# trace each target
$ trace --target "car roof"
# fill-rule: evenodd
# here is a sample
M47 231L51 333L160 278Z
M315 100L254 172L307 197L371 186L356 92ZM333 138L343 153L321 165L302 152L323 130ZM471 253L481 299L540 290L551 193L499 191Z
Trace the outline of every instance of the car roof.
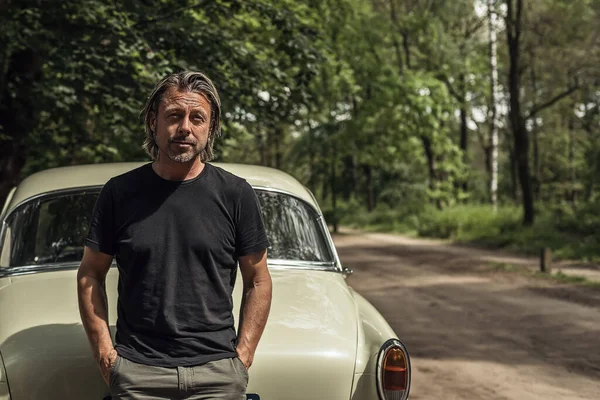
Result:
M124 163L109 163L71 166L49 169L32 174L21 182L17 187L7 207L7 211L28 199L43 194L67 189L102 186L111 178L146 164L145 162L126 162ZM282 171L272 168L252 165L228 163L210 163L247 180L252 187L268 188L273 190L286 192L302 199L318 209L318 206L310 193L303 185L290 175Z

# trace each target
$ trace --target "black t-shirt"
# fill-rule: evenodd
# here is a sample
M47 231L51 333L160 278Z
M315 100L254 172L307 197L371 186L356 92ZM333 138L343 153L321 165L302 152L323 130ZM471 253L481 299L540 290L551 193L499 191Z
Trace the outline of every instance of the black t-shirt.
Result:
M142 364L169 367L199 365L210 361L236 356L232 293L235 281L238 257L266 249L269 245L262 221L257 197L252 188L245 180L210 164L205 164L203 171L196 178L184 181L168 181L157 175L149 163L141 167L111 179L103 188L96 203L86 245L95 250L115 256L119 271L116 349L123 357Z

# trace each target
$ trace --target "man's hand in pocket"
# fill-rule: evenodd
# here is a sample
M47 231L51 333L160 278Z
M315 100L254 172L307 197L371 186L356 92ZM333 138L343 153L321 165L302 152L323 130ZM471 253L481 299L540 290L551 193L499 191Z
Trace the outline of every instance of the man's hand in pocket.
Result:
M115 362L118 355L115 349L111 349L108 353L100 356L98 363L100 371L106 384L110 387L110 373L113 367Z

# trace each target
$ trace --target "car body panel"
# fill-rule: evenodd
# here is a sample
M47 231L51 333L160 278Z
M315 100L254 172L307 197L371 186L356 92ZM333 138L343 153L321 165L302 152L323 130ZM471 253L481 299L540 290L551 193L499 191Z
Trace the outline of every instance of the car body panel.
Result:
M349 399L355 364L358 322L353 297L341 274L327 271L306 271L274 268L272 272L273 286L273 300L269 320L250 371L249 393L258 393L262 399L284 398L289 399L323 398L332 399ZM0 290L0 320L11 322L0 326L0 351L3 356L11 389L13 400L34 399L67 399L100 398L108 392L96 366L79 315L76 291L76 269L11 277L13 282ZM113 333L116 320L116 307L118 270L113 267L108 274L106 284L109 303L109 322ZM234 316L238 314L241 291L241 280L239 275L234 292Z
M352 289L349 290L353 296L357 311L359 322L358 327L357 358L355 364L355 373L352 391L352 399L378 399L376 372L377 359L382 343L391 338L396 338L396 335L385 319L381 315L366 299Z

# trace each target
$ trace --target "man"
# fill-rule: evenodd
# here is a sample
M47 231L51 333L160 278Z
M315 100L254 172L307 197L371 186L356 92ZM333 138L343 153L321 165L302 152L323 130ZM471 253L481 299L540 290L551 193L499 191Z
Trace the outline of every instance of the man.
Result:
M220 131L220 100L216 89L207 76L197 72L181 72L167 76L159 82L149 98L143 111L146 133L145 148L154 162L109 180L98 197L77 278L80 314L97 363L114 399L244 399L250 367L270 309L272 285L266 262L267 240L256 196L247 181L206 162L213 158L212 146ZM114 256L117 262L119 272L116 346L112 344L107 317L107 303L104 282ZM243 295L237 336L232 313L232 293L238 263L243 281Z

